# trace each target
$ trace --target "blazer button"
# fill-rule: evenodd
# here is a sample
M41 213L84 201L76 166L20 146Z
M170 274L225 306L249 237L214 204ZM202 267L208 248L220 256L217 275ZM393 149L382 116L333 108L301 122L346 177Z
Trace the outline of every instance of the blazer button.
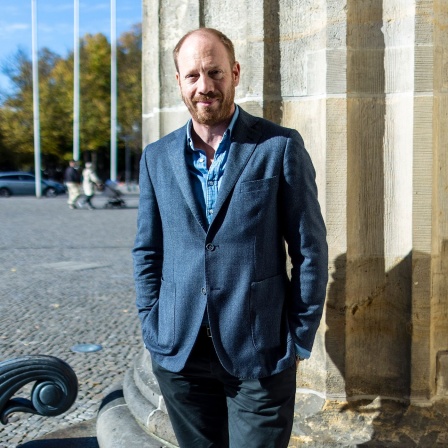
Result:
M213 244L209 243L206 245L206 249L209 251L213 251L215 250L215 246Z
M203 287L202 286L201 291L203 295L207 295L207 291L205 287Z

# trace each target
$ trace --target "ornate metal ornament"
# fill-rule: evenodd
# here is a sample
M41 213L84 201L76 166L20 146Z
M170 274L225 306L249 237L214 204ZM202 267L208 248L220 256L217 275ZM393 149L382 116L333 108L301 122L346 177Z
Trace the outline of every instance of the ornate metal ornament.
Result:
M63 413L69 409L75 401L78 390L78 381L75 373L67 363L55 357L43 355L34 355L15 358L0 363L0 420L3 425L7 424L10 414L17 412L23 412L48 416L55 416ZM22 387L31 382L35 382L31 392L31 400L20 398L12 398Z

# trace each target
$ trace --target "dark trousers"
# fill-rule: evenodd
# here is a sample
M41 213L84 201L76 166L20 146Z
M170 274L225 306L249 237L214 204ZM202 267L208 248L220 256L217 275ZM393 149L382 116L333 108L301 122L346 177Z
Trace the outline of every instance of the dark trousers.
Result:
M185 368L179 373L170 372L153 361L153 371L158 381L176 437L181 448L286 448L289 442L293 421L296 384L296 374L295 365L278 374L260 379L240 379L229 374L221 365L214 349L212 340L203 328L200 333Z
M84 200L83 204L87 205L91 207L93 207L93 206L92 202L91 202L94 195L89 195L91 196L86 195L84 199Z

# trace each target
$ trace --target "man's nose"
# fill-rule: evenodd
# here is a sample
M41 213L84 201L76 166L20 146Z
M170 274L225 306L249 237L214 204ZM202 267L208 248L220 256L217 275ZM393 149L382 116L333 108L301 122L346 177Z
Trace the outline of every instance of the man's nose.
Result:
M206 75L202 75L199 79L198 84L198 89L200 94L206 95L214 91L214 84L212 79Z

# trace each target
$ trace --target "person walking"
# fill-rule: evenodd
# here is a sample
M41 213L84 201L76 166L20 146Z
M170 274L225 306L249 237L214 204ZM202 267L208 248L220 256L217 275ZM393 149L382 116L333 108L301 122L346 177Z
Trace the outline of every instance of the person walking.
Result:
M95 187L101 188L102 184L101 181L95 172L92 166L92 162L86 162L85 167L82 173L82 185L85 198L82 205L91 210L95 208L92 203L92 199L95 193Z
M68 194L68 205L70 209L77 209L76 202L80 195L80 186L81 178L76 161L71 159L69 162L69 167L67 167L64 173L64 182L67 188Z
M234 103L235 89L240 81L240 64L236 61L232 42L220 30L200 28L183 36L173 51L180 94L192 117L186 125L146 147L140 161L140 198L133 258L137 308L141 322L144 344L151 354L153 371L158 381L180 447L282 448L288 446L293 425L297 363L310 355L323 310L328 273L328 255L325 226L318 201L313 165L298 132L251 115ZM292 265L291 278L287 273L285 241Z

